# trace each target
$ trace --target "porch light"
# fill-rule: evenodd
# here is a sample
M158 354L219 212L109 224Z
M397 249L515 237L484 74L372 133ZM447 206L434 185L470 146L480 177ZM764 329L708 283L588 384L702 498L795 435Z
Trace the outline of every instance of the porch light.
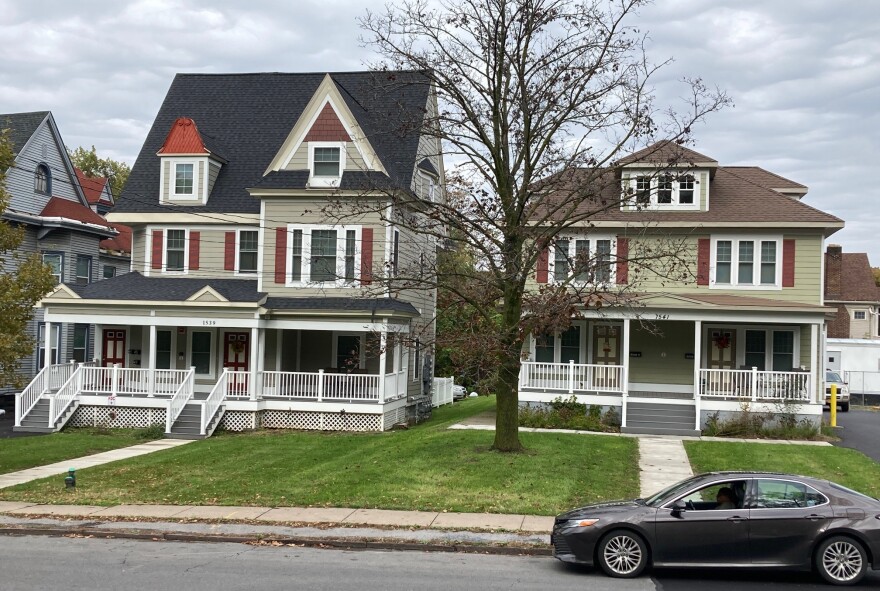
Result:
M64 478L65 484L65 489L75 489L76 485L76 481L75 468L70 467L68 470L67 476Z

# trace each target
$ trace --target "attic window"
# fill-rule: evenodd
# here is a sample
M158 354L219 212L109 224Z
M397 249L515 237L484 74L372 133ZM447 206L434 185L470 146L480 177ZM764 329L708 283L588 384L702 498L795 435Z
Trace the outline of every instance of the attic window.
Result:
M177 163L175 167L175 195L193 195L193 171L194 167L192 163Z
M340 168L340 148L316 147L314 150L314 176L338 177Z
M51 173L48 167L44 164L39 164L35 170L34 188L37 193L46 194L51 194Z
M319 187L338 187L345 166L346 155L344 142L310 142L309 151L310 186Z
M624 179L624 197L626 204L623 209L638 210L649 209L667 211L677 210L698 211L701 206L701 201L696 192L699 181L697 174L689 172L664 172L651 175L643 174L634 175ZM708 194L706 189L706 198L708 201Z

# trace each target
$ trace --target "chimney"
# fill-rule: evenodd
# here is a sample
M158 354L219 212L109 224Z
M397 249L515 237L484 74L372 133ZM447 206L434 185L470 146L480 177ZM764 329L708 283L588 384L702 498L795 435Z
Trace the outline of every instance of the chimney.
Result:
M840 298L841 294L842 253L842 246L835 244L829 244L826 251L825 285L826 299L834 300Z

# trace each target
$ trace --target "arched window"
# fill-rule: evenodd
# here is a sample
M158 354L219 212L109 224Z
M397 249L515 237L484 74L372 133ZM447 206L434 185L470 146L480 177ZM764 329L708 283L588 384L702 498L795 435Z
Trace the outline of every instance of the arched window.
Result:
M36 192L44 194L51 194L51 173L49 168L44 164L39 164L35 171L35 183L34 187Z

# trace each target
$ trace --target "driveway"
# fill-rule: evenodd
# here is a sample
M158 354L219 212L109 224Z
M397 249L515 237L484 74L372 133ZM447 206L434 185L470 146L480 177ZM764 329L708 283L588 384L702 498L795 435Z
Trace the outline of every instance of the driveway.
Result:
M837 423L840 428L837 433L841 440L834 445L855 449L863 453L875 461L880 462L880 411L855 410L845 413L837 412ZM826 411L825 416L826 421L830 421L830 416Z
M41 435L36 433L13 433L15 407L14 406L15 397L11 396L4 395L0 397L0 408L6 411L4 415L0 415L0 439L14 437Z

